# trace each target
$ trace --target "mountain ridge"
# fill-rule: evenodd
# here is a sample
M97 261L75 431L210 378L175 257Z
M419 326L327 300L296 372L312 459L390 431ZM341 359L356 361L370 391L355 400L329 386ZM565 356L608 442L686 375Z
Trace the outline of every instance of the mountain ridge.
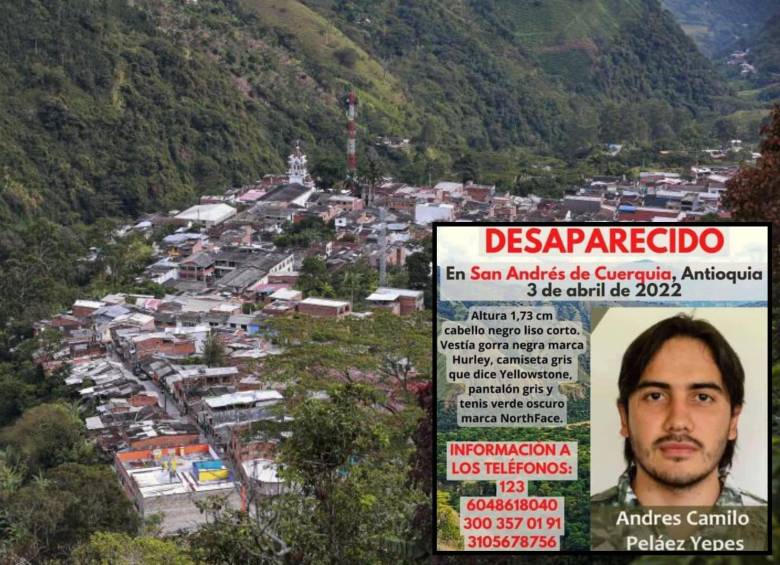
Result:
M145 210L179 207L202 193L254 180L263 173L283 170L290 145L298 138L306 143L315 175L334 181L343 174L344 120L343 92L351 84L360 95L359 146L363 153L377 135L413 138L412 152L382 155L390 167L412 171L412 182L426 170L446 175L468 151L498 151L512 157L519 147L538 153L572 152L605 141L668 138L698 115L712 111L725 91L709 64L655 0L433 1L422 4L405 0L328 1L204 0L196 3L173 0L75 0L66 6L49 0L33 0L23 6L12 3L0 27L0 68L9 79L0 88L0 220L39 213L65 223L118 214L131 216Z
M780 13L780 0L708 0L704 2L697 0L663 0L664 7L672 12L683 28L696 42L700 49L709 56L714 58L723 56L730 50L744 48L774 14Z
M748 57L750 61L755 67L761 84L774 84L773 90L775 98L780 98L780 11L768 20L749 46L750 50Z

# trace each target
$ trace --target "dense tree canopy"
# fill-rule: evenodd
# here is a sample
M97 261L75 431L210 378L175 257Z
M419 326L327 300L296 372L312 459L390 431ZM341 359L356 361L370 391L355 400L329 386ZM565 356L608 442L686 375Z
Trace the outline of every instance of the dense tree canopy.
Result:
M3 509L0 526L5 526L3 533L11 548L0 546L0 558L4 549L12 549L15 554L36 561L46 558L65 558L75 546L87 541L95 531L112 531L133 534L137 532L140 520L134 508L120 488L112 471L106 466L83 465L75 463L66 463L36 477L22 486L9 487L7 480L4 489L0 485L0 505Z
M85 427L77 411L71 407L63 404L43 404L29 409L12 425L0 430L0 446L4 449L8 458L22 465L32 474L49 469L63 463L78 461L86 461L94 459L94 449L84 438Z
M301 385L303 391L329 387L341 383L365 383L378 387L384 395L376 400L392 411L399 409L399 400L405 405L415 401L416 384L427 382L430 378L432 361L430 354L430 313L422 312L412 316L400 317L377 309L368 319L347 318L340 321L307 317L280 318L273 322L272 337L285 350L285 354L271 357L266 361L265 368L267 377Z
M293 481L297 491L282 499L276 507L282 532L289 540L294 559L306 563L363 563L386 562L408 555L411 550L411 517L423 494L406 485L407 450L397 428L375 410L372 390L362 385L347 385L332 389L328 399L308 399L295 410L291 438L284 442L281 455L285 475Z
M327 241L334 237L334 231L331 225L325 224L320 217L311 217L285 226L284 233L274 239L274 243L278 246L283 247L300 247L305 248L314 242Z
M183 548L174 541L163 540L151 537L132 537L126 534L106 532L99 532L92 535L87 542L77 547L70 558L75 565L135 565L139 564L158 565L194 565L194 561Z
M780 105L776 105L768 123L762 130L762 140L759 147L761 156L755 167L743 167L737 175L727 185L728 189L724 198L724 204L737 219L769 221L773 223L773 244L776 249L780 243Z

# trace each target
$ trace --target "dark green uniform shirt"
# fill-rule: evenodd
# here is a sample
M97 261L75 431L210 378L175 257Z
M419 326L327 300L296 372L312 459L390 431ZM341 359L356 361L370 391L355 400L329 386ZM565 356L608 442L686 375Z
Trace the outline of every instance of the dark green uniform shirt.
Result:
M688 531L678 539L685 539L685 548L673 548L683 551L708 551L692 547L691 537L702 537L708 540L720 540L715 543L731 543L732 547L725 547L720 551L766 550L768 533L767 502L761 498L735 487L724 480L720 495L712 508L665 507L661 508L642 507L632 488L629 471L619 477L617 485L591 497L591 545L593 550L627 550L628 535L646 539L676 539L665 526L650 526L628 525L621 523L621 513L640 514L662 514L667 513L677 514L679 520L684 521L689 511L696 510L704 514L729 514L729 507L733 516L735 507L740 508L739 514L747 517L749 523L742 525L714 525L694 526L694 531ZM630 550L642 551L637 546ZM738 541L741 547L733 547Z
M596 505L619 506L641 506L631 486L629 471L625 471L620 477L617 485L591 497L591 507ZM714 506L767 506L767 501L748 492L737 488L725 481L722 487L721 493Z

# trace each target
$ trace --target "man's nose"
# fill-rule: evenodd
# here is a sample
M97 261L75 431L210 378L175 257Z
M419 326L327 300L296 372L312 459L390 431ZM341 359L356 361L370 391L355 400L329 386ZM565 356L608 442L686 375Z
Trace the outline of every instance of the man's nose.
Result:
M673 397L668 405L668 409L664 426L667 431L691 431L693 427L689 407L686 402L685 398L678 397L676 398Z

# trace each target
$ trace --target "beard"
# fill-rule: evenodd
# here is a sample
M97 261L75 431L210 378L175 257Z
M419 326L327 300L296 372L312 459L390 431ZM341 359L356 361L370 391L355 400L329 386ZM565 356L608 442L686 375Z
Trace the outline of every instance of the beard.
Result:
M649 449L636 445L632 437L630 440L635 462L644 472L661 485L674 490L683 490L693 487L711 475L712 472L717 470L728 441L727 437L711 451L707 451L701 443L688 436L666 436L655 441ZM653 464L652 453L655 448L665 441L689 441L695 443L699 448L703 461L703 465L700 469L686 472L679 470L667 470ZM680 461L680 458L673 461Z

